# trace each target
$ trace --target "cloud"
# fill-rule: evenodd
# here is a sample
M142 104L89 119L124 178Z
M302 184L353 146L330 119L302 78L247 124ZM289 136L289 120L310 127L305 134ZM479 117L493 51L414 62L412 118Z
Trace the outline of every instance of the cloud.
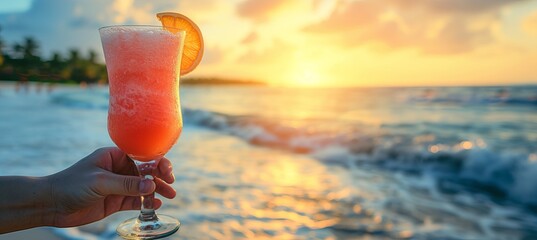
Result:
M257 21L263 21L268 20L271 15L279 10L285 6L288 1L286 0L247 0L237 5L237 12L239 16Z
M256 32L252 32L246 36L241 42L243 44L249 44L255 42L258 38L258 34Z
M429 0L427 1L422 1L427 7L435 12L463 13L469 13L473 14L486 11L495 11L500 8L507 5L517 2L521 2L525 0L470 0L472 1L464 0ZM397 1L393 0L391 1Z
M223 49L216 47L212 47L210 48L206 48L204 52L203 58L201 64L204 65L215 65L222 62L224 60L225 56L225 52Z
M292 59L296 49L298 49L293 45L283 41L279 39L274 39L271 45L259 50L251 48L237 60L240 62L251 64L264 64L276 62L281 62Z
M292 0L180 0L176 1L162 0L33 0L32 5L26 12L0 13L1 36L9 45L28 36L34 36L41 45L40 52L47 58L52 50L64 53L70 48L78 48L83 53L92 48L102 55L100 39L97 29L102 26L120 24L159 24L154 14L163 11L178 11L188 16L202 28L205 44L205 55L200 66L193 74L250 78L279 79L290 78L309 69L329 73L339 79L355 79L368 77L387 80L411 74L414 79L424 78L432 73L443 76L446 65L464 67L467 75L477 68L473 62L494 61L501 63L493 66L523 64L534 58L535 45L529 35L519 33L521 28L527 33L537 35L537 13L525 17L526 13L537 10L536 0ZM509 58L505 55L514 54L509 45L523 50L516 54L532 57ZM488 67L490 76L494 77L500 71L498 67ZM534 76L529 72L516 71L517 76ZM485 79L484 72L476 72L475 77ZM402 67L387 70L386 65ZM357 61L366 67L356 68ZM426 64L444 59L442 63ZM384 51L370 51L371 48ZM504 74L514 74L506 70Z
M48 54L52 51L59 51L64 52L69 48L77 48L82 50L91 49L101 51L100 41L97 29L103 26L121 24L158 24L155 15L156 9L171 8L177 8L177 3L171 4L167 1L161 0L148 2L140 0L94 0L90 1L72 0L34 0L28 11L22 12L0 14L0 21L2 29L2 36L9 42L20 41L23 37L32 36L42 43L42 52Z
M537 10L530 15L523 19L522 23L522 27L524 31L528 34L533 36L537 36Z
M240 30L241 25L228 16L232 16L238 19L234 10L235 5L230 6L216 0L200 0L180 1L158 0L147 1L143 0L94 0L90 1L80 0L34 0L27 12L16 12L0 14L0 37L8 43L7 48L29 36L33 37L40 43L40 52L44 58L49 58L52 52L59 52L66 55L69 48L79 49L83 55L91 48L98 53L100 61L104 61L98 29L103 26L127 24L143 24L160 25L154 13L166 11L174 11L183 13L198 23L203 31L206 47L200 70L214 68L226 61L235 49L228 46L235 46L244 35ZM236 39L225 38L233 27L238 28L233 31L237 34ZM193 74L203 73L201 71L197 71ZM249 33L245 28L244 32Z
M475 0L471 1L461 0L361 0L362 1L341 2L326 19L309 25L303 28L304 32L327 35L331 34L339 38L338 42L347 46L354 47L366 44L377 44L394 49L403 48L416 48L426 53L441 54L467 52L486 44L491 43L495 40L492 33L492 26L500 21L500 11L506 6L523 0Z
M78 1L56 0L45 1L43 0L35 0L29 10L25 12L12 13L8 13L0 15L0 22L4 30L2 33L3 37L9 42L19 41L24 37L31 36L37 39L43 47L43 53L48 53L52 50L65 50L73 47L83 45L83 49L92 48L97 49L98 43L100 43L97 30L103 20L104 15L107 10L97 9L93 4L101 6L106 1L100 1L84 2ZM95 41L95 45L90 43Z

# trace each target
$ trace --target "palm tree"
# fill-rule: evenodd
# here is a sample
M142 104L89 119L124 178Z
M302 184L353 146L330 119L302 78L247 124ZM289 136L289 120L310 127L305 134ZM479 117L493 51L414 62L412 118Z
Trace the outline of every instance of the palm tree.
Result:
M4 55L2 50L4 46L4 43L2 38L0 36L0 65L1 67L4 61ZM0 28L0 33L1 31L1 26Z
M0 37L0 52L3 46L3 41ZM0 25L0 33L2 29Z
M92 49L90 49L88 55L88 62L93 65L97 64L96 63L97 57L97 53Z
M39 56L39 44L35 38L27 37L21 41L11 45L11 49L6 49L6 42L0 37L0 79L18 79L24 82L29 81L65 81L86 82L90 83L95 82L104 82L107 78L106 69L103 64L98 63L98 56L97 52L89 49L87 57L82 55L78 49L70 49L67 54L62 54L58 52L54 52L51 57L45 61ZM10 54L4 54L3 50L5 50Z
M53 52L52 58L48 61L49 68L48 70L50 73L51 77L56 78L60 78L61 73L64 67L64 64L60 53L58 52Z
M14 55L14 56L12 55L13 58L22 58L22 57L24 50L23 46L21 44L17 43L13 45L13 50L12 48Z
M62 61L61 53L57 52L53 52L53 53L52 57L50 61L51 63L55 63L60 64Z
M40 57L38 56L39 50L39 45L35 39L31 37L26 37L23 42L22 44L18 43L14 44L13 48L14 58L18 58L21 62L24 67L31 67L36 64L40 62Z
M70 49L69 52L69 60L68 60L71 64L75 64L79 62L80 60L80 54L78 50L76 49Z
M24 41L24 45L22 46L23 50L23 57L26 59L30 59L34 58L38 56L39 49L39 45L35 39L31 37L26 37Z
M88 62L81 58L81 55L78 49L70 49L69 52L69 58L67 62L67 67L69 74L69 79L77 82L81 82L83 81L88 82L88 73L86 68L86 64L84 63Z

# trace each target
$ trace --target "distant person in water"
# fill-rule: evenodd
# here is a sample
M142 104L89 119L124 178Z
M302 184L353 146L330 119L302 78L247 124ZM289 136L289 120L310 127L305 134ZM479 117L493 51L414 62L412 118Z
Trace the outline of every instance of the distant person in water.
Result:
M15 231L41 226L70 227L83 225L100 220L118 211L140 209L141 201L139 196L149 194L155 191L166 198L174 198L177 192L169 185L174 182L174 178L170 161L165 158L161 159L154 175L156 177L153 181L139 177L133 161L120 150L116 148L101 148L61 172L46 177L4 176L0 177L0 191L3 195L0 199L0 234ZM161 200L155 199L155 208L159 208L162 204Z

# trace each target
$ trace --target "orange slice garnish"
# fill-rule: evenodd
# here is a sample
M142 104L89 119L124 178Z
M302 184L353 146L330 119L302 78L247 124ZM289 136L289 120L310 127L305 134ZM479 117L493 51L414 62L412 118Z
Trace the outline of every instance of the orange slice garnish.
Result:
M186 35L184 43L183 54L181 64L181 75L184 75L194 70L199 64L202 58L204 50L204 46L203 37L201 32L199 28L192 20L185 16L181 14L172 12L163 12L157 14L157 19L162 22L163 27L169 31L174 33L180 30L186 31Z

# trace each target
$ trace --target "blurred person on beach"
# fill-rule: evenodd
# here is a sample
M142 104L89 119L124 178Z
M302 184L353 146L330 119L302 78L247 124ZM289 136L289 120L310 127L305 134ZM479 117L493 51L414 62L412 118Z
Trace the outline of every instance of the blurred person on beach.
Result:
M131 210L139 210L141 206L140 196L155 192L166 198L174 198L177 192L169 185L175 181L170 161L165 158L161 159L154 173L154 180L145 179L139 176L133 161L118 148L110 147L97 150L70 167L53 175L42 177L14 176L0 176L0 191L4 194L0 201L0 234L42 226L65 227L71 227L80 226L100 220L118 211ZM161 200L155 199L155 208L159 208L162 204Z

